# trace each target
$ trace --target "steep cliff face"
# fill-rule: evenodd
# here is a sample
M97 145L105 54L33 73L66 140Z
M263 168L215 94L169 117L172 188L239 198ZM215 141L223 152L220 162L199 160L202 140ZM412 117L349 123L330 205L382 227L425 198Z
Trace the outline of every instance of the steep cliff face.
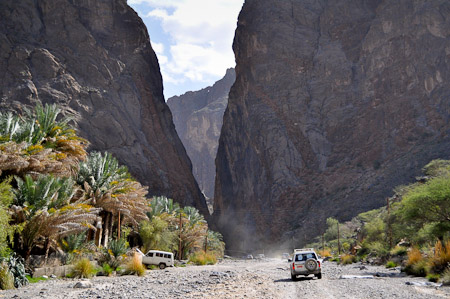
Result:
M175 126L179 136L184 145L193 165L193 173L201 189L206 196L210 198L214 197L215 165L215 160L224 112L228 101L228 94L231 87L235 80L235 73L234 69L228 69L225 76L212 86L198 91L188 92L180 96L176 96L168 99L167 103L172 112Z
M5 0L0 2L0 109L18 109L39 100L45 103L58 103L66 113L73 114L77 121L81 135L90 141L92 150L109 151L130 169L131 173L143 183L149 186L150 194L165 194L186 205L193 205L206 212L204 200L192 174L190 161L176 133L169 108L165 104L162 91L162 81L156 56L150 45L148 33L142 21L124 0L27 0L21 1Z
M285 245L300 246L325 227L325 218L332 216L345 220L365 210L381 206L394 186L411 181L425 163L434 158L449 158L450 68L450 4L447 0L413 1L369 0L309 1L246 0L240 15L233 47L236 55L236 82L231 89L218 149L214 215L231 249L255 249L265 244L289 240Z

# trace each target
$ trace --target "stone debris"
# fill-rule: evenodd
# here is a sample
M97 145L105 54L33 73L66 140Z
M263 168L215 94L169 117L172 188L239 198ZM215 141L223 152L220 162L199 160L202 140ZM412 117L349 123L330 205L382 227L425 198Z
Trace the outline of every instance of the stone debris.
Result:
M88 281L80 281L76 283L73 287L74 288L81 288L83 289L88 288L92 288L93 286L92 282Z
M342 275L338 278L341 279L372 279L375 277L372 275Z
M424 282L412 282L408 281L404 283L407 285L417 286L426 287L442 287L443 284L442 283Z

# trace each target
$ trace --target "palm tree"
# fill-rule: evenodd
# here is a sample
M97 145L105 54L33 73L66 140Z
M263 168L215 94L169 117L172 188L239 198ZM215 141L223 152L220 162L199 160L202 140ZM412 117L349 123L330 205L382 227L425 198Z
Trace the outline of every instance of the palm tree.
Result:
M31 176L27 175L23 180L18 177L15 178L17 183L17 188L15 191L14 208L16 224L23 223L24 227L21 232L25 253L25 257L28 258L39 237L44 236L56 228L46 228L51 220L55 223L54 216L62 213L53 214L63 208L69 211L68 207L76 189L74 185L74 181L70 178L60 178L49 175L40 175L35 181ZM49 218L50 214L46 211L50 211L53 216ZM79 222L74 222L74 225L79 225ZM45 247L48 254L49 247ZM63 219L69 214L65 213ZM88 209L90 210L98 212L97 210ZM78 207L83 209L83 206Z
M38 237L43 237L45 241L44 243L45 253L45 262L46 262L51 245L55 244L58 239L72 234L76 234L90 229L97 230L93 225L98 219L98 214L100 210L88 205L82 204L70 204L58 209L42 210L35 214L31 220L26 224L31 226L29 227L26 226L24 230L28 229L35 231L33 240L28 240L31 245L26 255L27 259L35 242Z
M225 247L225 243L223 242L223 238L221 234L219 232L211 231L213 230L208 230L207 235L207 250L210 250L217 253L219 256L223 256Z
M20 177L15 177L17 184L17 188L15 191L15 199L14 204L24 207L28 216L27 218L31 218L36 212L43 209L58 208L68 204L75 192L74 181L70 178L60 178L49 175L40 175L35 181L30 175L26 175L23 181Z
M88 143L86 140L77 136L75 131L68 123L72 120L68 117L62 117L61 120L57 120L61 111L56 105L48 105L42 106L39 102L33 112L27 109L25 115L21 116L16 115L10 112L6 113L0 113L0 174L5 171L16 175L23 176L26 174L47 173L52 173L56 175L65 176L73 174L74 169L78 166L78 162L85 159L86 155L86 148Z
M23 123L20 118L16 115L12 114L11 112L3 113L0 112L0 143L7 142L14 140L19 136L23 134L23 132L24 128Z
M100 246L102 240L105 247L112 232L114 221L114 217L117 217L117 226L120 234L121 221L123 217L126 225L128 222L136 228L140 221L148 219L146 213L149 209L149 203L145 196L147 193L147 187L142 186L139 182L133 180L125 166L120 166L117 160L109 153L102 154L98 152L91 152L86 161L80 163L78 175L76 180L79 185L83 187L84 193L84 202L102 209L102 234L98 242Z
M155 216L160 216L164 213L171 215L174 215L179 213L181 208L180 207L178 203L174 203L173 199L170 199L164 196L159 196L161 197L153 197L151 203L150 202L151 210L152 211L147 212L147 215L150 219Z

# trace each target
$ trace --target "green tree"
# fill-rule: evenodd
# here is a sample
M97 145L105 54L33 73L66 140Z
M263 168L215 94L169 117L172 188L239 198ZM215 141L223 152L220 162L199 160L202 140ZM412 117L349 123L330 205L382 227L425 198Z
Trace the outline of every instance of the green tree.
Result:
M337 239L338 235L337 228L337 226L339 222L338 220L332 217L328 217L326 221L327 225L327 228L324 235L325 239L325 240L329 241Z
M146 252L152 249L158 250L171 251L176 248L177 242L176 234L172 231L169 230L169 223L158 216L154 216L148 221L144 221L140 223L139 233L142 239L143 243L143 251Z
M12 239L12 235L14 231L13 227L10 224L10 217L7 210L10 205L13 201L14 195L13 197L12 188L10 184L11 179L7 180L0 183L0 227L3 229L0 229L0 257L4 257L8 256L11 251L8 244L8 236L11 241Z
M426 229L432 234L431 238L436 237L442 239L450 229L450 176L443 176L441 177L435 177L422 184L417 184L408 191L403 197L400 207L397 212L405 223L409 224L418 231Z

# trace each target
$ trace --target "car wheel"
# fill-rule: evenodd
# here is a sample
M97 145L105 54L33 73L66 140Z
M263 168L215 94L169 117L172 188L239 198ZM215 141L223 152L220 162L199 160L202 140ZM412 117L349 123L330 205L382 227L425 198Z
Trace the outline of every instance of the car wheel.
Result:
M160 263L159 266L159 267L161 270L166 268L166 265L164 263Z
M319 273L315 275L318 279L321 279L322 277L322 275L323 274Z
M291 273L291 278L294 282L295 281L297 280L297 276L292 274Z
M316 270L316 269L318 265L316 260L311 258L312 259L308 259L305 263L305 268L310 271L312 271Z

